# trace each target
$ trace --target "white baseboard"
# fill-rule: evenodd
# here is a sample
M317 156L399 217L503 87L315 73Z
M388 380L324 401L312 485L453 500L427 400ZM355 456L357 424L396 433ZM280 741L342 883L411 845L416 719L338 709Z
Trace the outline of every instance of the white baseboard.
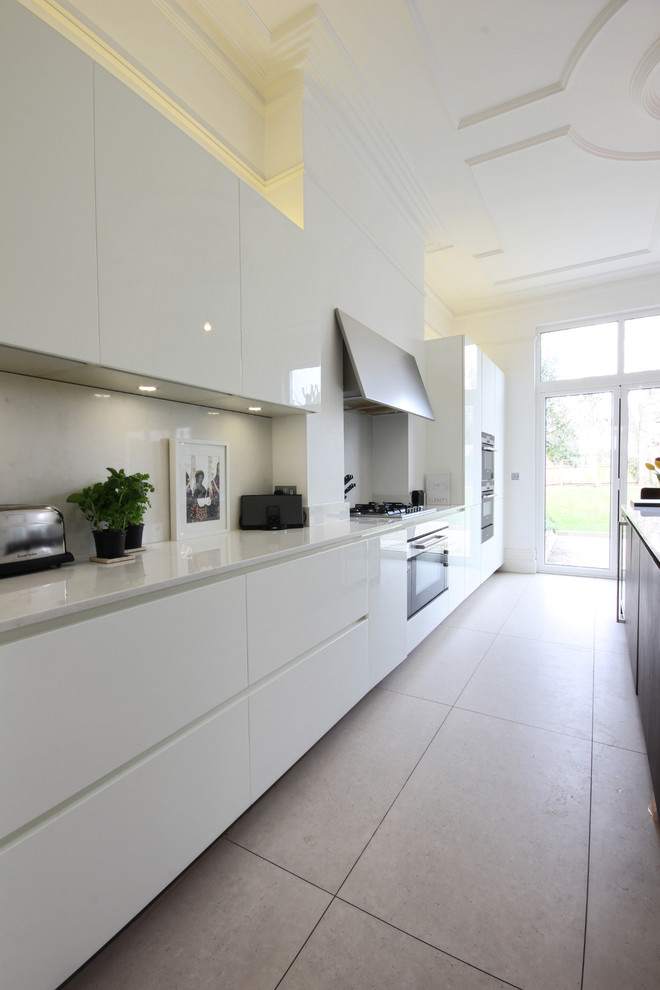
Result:
M536 551L532 548L526 549L506 548L505 546L504 550L502 570L517 573L536 573L537 569L536 564Z

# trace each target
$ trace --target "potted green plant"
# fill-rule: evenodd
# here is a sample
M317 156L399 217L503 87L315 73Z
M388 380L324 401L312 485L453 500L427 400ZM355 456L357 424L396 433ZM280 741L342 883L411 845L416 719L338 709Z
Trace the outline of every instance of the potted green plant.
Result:
M126 536L128 525L141 525L146 508L150 505L148 493L155 489L148 482L148 475L136 474L127 476L124 469L107 468L108 478L102 482L97 482L69 495L66 501L78 505L84 517L91 525L98 557L109 559L123 556L126 546Z
M126 535L125 550L132 550L139 549L142 545L145 512L151 505L149 494L155 491L154 486L149 483L149 474L135 473L127 476L122 468L118 471L108 467L110 475L108 481L114 483L116 493L125 509L126 517Z

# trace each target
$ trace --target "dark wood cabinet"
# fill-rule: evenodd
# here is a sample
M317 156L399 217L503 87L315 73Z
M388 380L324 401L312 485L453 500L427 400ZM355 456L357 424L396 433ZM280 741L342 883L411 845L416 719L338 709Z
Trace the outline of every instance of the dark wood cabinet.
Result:
M624 570L623 578L624 584L624 609L626 637L632 673L636 692L638 688L638 627L639 605L639 565L641 540L633 526L627 522L622 522Z
M652 780L656 798L660 793L660 566L635 534L635 541L639 547L639 601L637 657L637 691Z

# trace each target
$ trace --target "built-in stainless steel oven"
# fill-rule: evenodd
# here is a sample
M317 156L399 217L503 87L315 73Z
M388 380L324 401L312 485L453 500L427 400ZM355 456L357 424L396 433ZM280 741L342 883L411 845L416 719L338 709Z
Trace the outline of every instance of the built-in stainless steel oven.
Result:
M481 544L494 537L494 493L492 489L482 489L481 502Z
M482 489L494 489L494 465L495 443L495 437L491 434L482 432L481 437L481 460L482 464L481 477L481 483Z
M481 446L482 452L481 459L482 463L481 480L481 543L485 542L494 536L494 471L495 437L491 434L482 432L482 439Z
M408 618L414 615L440 595L448 591L448 523L439 523L438 520L413 527L413 536L408 539L407 548L408 583Z

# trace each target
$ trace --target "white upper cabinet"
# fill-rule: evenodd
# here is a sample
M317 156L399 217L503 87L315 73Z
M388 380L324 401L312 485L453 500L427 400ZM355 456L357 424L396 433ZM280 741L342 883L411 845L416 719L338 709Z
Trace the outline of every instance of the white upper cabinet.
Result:
M435 421L426 423L426 475L450 474L450 505L473 505L481 499L481 372L482 354L478 347L462 335L428 341L426 345L426 377L428 393L436 415Z
M2 229L0 256L0 342L93 363L99 360L96 277L93 156L93 61L19 4L4 2L0 6L0 116L2 131L2 153L0 157L0 210Z
M241 350L238 230L238 179L155 109L100 67L95 67L96 168L101 362L106 366L231 393L241 393Z
M243 395L311 410L319 407L321 399L318 247L305 233L249 187L240 182L241 293L243 342Z
M496 418L495 403L496 381L496 365L484 354L482 354L482 403L481 430L492 435L496 435Z

